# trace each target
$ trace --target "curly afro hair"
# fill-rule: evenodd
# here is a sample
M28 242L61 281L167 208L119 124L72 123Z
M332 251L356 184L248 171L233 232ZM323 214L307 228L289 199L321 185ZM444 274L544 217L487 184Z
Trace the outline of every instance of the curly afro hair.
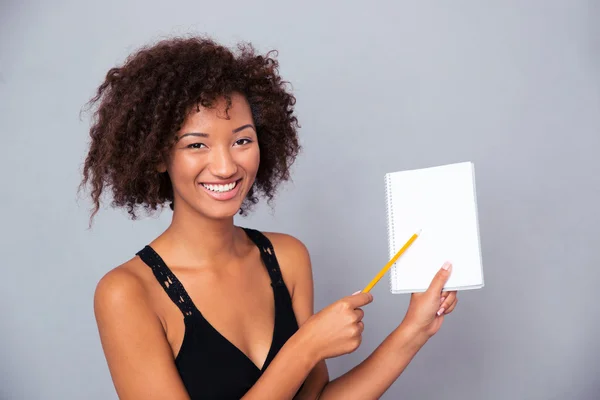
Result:
M236 53L208 38L193 37L168 39L140 49L129 57L122 66L110 69L88 106L97 105L90 131L91 143L84 165L81 187L89 184L94 205L90 221L98 211L103 191L110 189L112 196L112 207L125 207L131 218L136 219L136 212L140 207L150 212L168 203L173 210L173 189L168 173L156 172L162 156L174 143L176 133L181 127L188 113L199 106L212 107L219 98L226 98L227 110L231 105L231 95L236 92L244 95L250 105L257 132L261 160L254 184L239 212L243 215L258 199L257 194L263 194L271 202L279 183L289 179L289 170L300 149L297 136L298 121L294 114L295 97L286 90L286 82L279 77L277 60L272 57L273 51L259 56L250 44L238 44Z

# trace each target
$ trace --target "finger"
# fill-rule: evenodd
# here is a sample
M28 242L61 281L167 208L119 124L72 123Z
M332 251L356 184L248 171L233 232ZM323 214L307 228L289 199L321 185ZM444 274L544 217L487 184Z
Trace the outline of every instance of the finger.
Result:
M448 306L449 307L445 310L444 314L448 314L452 312L455 308L458 302L458 301L457 297L452 304Z
M427 291L431 295L440 296L445 285L450 275L452 269L452 265L448 262L443 264L443 265L433 278Z
M364 323L361 321L360 321L356 324L358 325L359 333L360 334L362 334L364 330Z
M361 292L357 294L355 294L347 298L348 305L352 307L354 309L361 307L370 303L373 301L373 296L369 293L365 293Z
M456 291L451 291L453 292L448 292L447 296L443 297L444 299L440 306L441 307L445 308L446 310L455 302L456 298Z
M363 319L364 315L364 311L360 308L358 308L354 310L356 317L356 322L360 322Z
M446 291L445 291L441 293L441 298L440 303L443 303L444 301L447 297L450 292Z

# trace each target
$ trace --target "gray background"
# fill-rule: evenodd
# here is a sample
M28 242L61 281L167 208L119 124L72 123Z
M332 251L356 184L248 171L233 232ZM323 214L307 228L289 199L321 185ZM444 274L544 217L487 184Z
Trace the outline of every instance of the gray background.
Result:
M598 252L592 248L599 244L600 46L600 1L459 1L381 2L185 1L3 2L0 14L0 113L2 189L2 273L0 297L0 399L116 399L101 349L92 310L92 296L97 281L106 271L126 260L167 226L170 212L134 223L122 211L102 211L91 231L87 230L88 202L75 196L87 143L87 118L79 120L79 112L107 71L138 46L172 34L207 33L226 44L247 39L263 50L279 49L282 75L294 84L304 150L294 169L294 181L283 188L273 210L263 205L239 224L290 233L304 241L313 254L317 309L362 288L387 259L383 180L384 172L468 160L475 161L486 288L460 294L460 304L436 337L426 345L384 399L592 399L600 397L600 345ZM328 361L332 377L342 374L368 355L401 320L409 297L389 294L387 279L374 289L375 301L367 310L364 343L354 354Z

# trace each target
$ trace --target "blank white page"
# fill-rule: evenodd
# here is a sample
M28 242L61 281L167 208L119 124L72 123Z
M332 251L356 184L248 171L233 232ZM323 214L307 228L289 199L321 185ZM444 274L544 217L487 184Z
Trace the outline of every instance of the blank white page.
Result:
M387 203L389 250L389 258L392 258L413 234L421 230L421 234L399 259L391 269L390 276L390 289L392 293L408 293L425 291L435 275L445 261L452 262L452 273L444 290L464 290L484 287L478 220L474 165L470 161L454 164L390 173L385 176Z

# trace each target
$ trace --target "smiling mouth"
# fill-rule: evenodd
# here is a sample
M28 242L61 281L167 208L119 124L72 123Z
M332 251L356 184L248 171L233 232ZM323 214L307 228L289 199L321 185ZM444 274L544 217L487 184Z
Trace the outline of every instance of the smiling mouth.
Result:
M233 190L237 187L241 180L240 178L239 180L226 184L209 184L201 183L202 186L206 189L212 192L217 193L225 193L229 192Z

